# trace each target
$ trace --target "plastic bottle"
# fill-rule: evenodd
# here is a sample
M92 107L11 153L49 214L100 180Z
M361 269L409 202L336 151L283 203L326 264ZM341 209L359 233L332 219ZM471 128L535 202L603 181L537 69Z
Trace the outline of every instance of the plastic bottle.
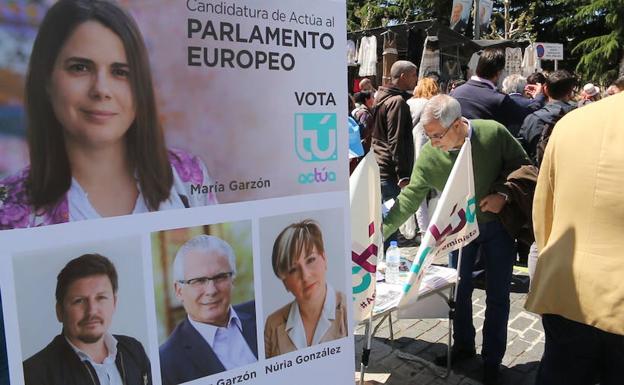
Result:
M401 254L396 241L391 241L390 246L386 252L386 265L385 282L392 284L400 284L400 271L399 273L400 258Z

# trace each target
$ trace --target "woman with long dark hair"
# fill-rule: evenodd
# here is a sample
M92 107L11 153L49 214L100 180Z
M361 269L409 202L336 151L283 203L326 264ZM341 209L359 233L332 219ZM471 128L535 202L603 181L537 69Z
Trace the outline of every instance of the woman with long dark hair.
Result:
M46 14L34 43L26 83L26 109L30 166L15 175L0 181L0 229L19 228L177 208L190 207L217 203L214 194L191 193L191 186L211 184L206 168L200 159L180 151L167 150L158 117L148 55L139 29L132 17L110 0L59 0Z

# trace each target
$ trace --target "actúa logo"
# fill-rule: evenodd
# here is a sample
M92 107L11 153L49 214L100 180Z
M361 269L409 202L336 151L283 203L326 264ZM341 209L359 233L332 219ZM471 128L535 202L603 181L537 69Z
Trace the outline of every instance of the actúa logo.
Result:
M317 168L315 167L312 172L308 173L303 173L299 174L298 179L298 184L309 184L331 182L336 182L336 173L333 171L328 171L325 167L321 168Z
M315 162L337 160L337 118L335 113L297 113L295 116L295 147L297 156L304 162Z

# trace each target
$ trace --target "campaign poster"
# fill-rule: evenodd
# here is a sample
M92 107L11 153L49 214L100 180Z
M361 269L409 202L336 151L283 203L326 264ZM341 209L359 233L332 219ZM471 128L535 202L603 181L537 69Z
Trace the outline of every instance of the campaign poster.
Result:
M16 0L0 4L0 83L0 217L0 229L22 228L109 216L204 206L322 192L340 191L349 171L339 160L345 155L346 137L339 128L346 119L343 105L347 98L342 79L344 0L327 0L315 3L274 1L120 0L125 16L111 15L112 20L126 19L131 27L118 22L111 26L127 36L122 39L109 28L100 31L96 25L78 25L81 39L67 40L71 45L57 45L57 40L70 37L47 33L68 22L62 15L48 23L44 34L38 34L52 1ZM115 206L105 198L106 192L126 190ZM100 55L87 49L107 45L110 55ZM90 62L66 62L70 58L86 59ZM111 126L106 135L98 128ZM68 92L72 83L81 86ZM57 47L48 52L43 46Z
M480 0L479 5L479 9L478 18L480 27L480 31L481 35L487 35L490 30L490 24L493 8L493 0Z
M77 383L87 383L100 376L110 376L125 384L287 384L347 383L351 382L354 355L350 287L347 107L345 54L346 5L344 0L296 1L137 0L12 0L0 3L0 265L0 291L10 384L66 383L64 373L71 373ZM275 245L282 245L279 270L270 268ZM307 310L320 311L323 317L312 321L305 316ZM291 239L294 229L305 229L305 236ZM279 354L267 354L268 345L279 346Z
M450 18L449 27L456 32L460 33L464 32L468 24L473 1L471 0L454 0L453 4Z

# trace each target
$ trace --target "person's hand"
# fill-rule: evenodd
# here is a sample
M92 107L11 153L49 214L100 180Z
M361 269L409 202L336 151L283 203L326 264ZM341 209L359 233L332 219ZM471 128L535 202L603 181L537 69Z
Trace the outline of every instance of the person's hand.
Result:
M525 93L533 98L535 98L541 93L542 93L543 88L542 84L538 83L536 84L527 84L525 87Z
M409 179L403 179L399 181L398 186L402 189L408 185L409 183Z
M504 206L506 202L505 197L499 194L490 194L484 198L479 202L480 208L482 212L491 212L497 214L501 211Z

